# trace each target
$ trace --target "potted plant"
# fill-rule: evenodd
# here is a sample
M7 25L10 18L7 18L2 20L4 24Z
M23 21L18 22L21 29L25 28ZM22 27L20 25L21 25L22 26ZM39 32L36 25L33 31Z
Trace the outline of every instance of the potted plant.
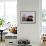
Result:
M4 20L3 18L0 18L0 27L2 27L3 26L5 21Z

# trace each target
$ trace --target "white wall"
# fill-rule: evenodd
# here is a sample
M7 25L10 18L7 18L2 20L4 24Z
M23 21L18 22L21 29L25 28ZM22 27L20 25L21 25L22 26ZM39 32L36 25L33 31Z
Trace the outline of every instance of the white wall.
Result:
M39 46L40 44L39 45L40 41L40 36L41 32L40 28L41 24L41 8L42 4L41 6L42 3L41 2L43 1L39 0L18 0L17 5L17 10L18 22L18 39L29 39L33 46ZM20 24L20 11L36 11L36 23L34 24Z

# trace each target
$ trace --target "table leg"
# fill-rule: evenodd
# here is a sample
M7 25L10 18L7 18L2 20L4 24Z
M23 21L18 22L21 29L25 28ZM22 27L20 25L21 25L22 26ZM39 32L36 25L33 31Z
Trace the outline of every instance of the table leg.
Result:
M1 43L2 41L2 31L1 33Z

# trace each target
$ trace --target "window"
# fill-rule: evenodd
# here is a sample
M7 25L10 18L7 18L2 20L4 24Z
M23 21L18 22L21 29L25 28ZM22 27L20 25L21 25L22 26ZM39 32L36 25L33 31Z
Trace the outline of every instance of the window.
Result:
M46 26L46 0L42 0L42 18L43 22L42 20L42 26Z
M45 21L46 23L46 0L42 0L42 15L43 21Z
M43 19L42 24L42 32L45 33L46 33L46 0L42 0L42 21Z
M1 2L0 0L0 17L4 16L4 2Z
M11 24L16 24L17 27L17 0L12 1L10 0L11 1L6 0L4 1L0 1L0 17L3 17L5 19L6 23L9 22L13 23Z
M6 1L5 5L6 9L6 16L8 22L9 20L9 22L17 24L17 2L15 1Z

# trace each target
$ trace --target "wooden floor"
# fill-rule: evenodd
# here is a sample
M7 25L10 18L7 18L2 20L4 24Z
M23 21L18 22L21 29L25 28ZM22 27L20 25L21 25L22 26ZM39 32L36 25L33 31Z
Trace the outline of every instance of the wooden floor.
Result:
M0 46L5 46L5 41L3 41L1 42L0 40ZM46 46L46 43L43 43L39 46Z
M42 46L46 46L46 42L44 42L40 45Z
M0 40L0 46L5 46L5 42L3 41L2 43Z

